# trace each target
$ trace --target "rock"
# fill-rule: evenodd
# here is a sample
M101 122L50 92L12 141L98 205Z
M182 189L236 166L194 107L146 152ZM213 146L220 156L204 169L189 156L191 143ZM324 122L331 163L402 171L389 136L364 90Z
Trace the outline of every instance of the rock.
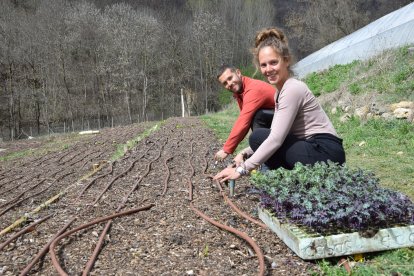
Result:
M351 117L348 113L345 113L345 114L341 116L340 121L340 122L344 123L348 121Z
M404 108L400 107L400 108L395 109L393 113L396 118L401 119L409 119L413 117L413 112L412 110L408 108Z
M247 248L248 254L251 256L255 256L255 255L254 251L249 248Z
M338 110L337 111L337 107L333 107L331 110L331 114L337 114Z
M276 262L272 262L271 267L272 269L276 269L277 267L277 266Z
M403 108L414 109L414 102L410 101L400 101L402 102L391 104L390 106L390 110L393 111L394 111L399 108Z
M189 270L185 272L187 273L185 274L190 275L194 275L194 271L193 270Z
M399 155L403 155L405 153L401 151L400 151L395 154Z
M387 119L391 119L394 117L389 113L383 113L382 115L381 113L381 118L385 119L389 120Z
M370 112L375 115L381 115L386 112L387 112L387 108L383 106L379 106L375 103L372 103L370 108Z
M362 106L362 107L355 109L355 112L354 113L357 117L362 118L366 118L368 113L369 113L370 110L368 106Z
M345 106L343 109L343 111L348 112L350 112L351 108L351 106Z
M361 141L359 144L360 147L364 146L365 144L366 146L366 142L365 141Z
M8 272L8 266L4 266L0 268L0 275L4 275L2 274L6 272L7 270Z

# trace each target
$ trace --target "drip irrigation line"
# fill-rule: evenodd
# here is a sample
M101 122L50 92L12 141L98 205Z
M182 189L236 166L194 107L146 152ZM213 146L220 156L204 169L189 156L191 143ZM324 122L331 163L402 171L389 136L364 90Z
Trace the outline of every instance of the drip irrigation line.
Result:
M91 270L94 264L103 245L105 237L109 229L112 224L112 220L109 220L106 224L106 225L100 236L100 237L96 246L93 253L87 263L84 269L82 274L83 276L87 276Z
M189 194L189 201L192 202L193 200L193 187L191 178L184 177L187 179Z
M118 206L117 211L120 211L125 205L127 201L129 196L136 190L138 186L141 182L145 176L147 176L150 171L152 163L159 159L161 156L162 149L164 148L168 141L168 138L159 150L158 156L157 156L152 160L148 163L146 167L147 169L145 172L139 179L136 183L131 189L126 196L124 196L122 201L120 205ZM150 148L149 148L143 156L148 152Z
M25 186L23 184L27 183L28 181L32 181L40 176L40 174L38 174L34 176L30 176L30 179L28 179L16 185L9 188L10 189L5 190L0 193L0 196L9 192L21 186ZM26 191L27 191L34 188L41 183L38 183L32 187L25 190ZM23 191L21 195L20 193L20 198L24 193ZM1 209L4 206L0 206Z
M75 172L70 172L65 174L64 174L56 179L44 189L34 194L28 196L18 201L11 205L7 208L1 212L0 211L0 216L4 215L7 212L11 209L18 205L24 201L26 201L26 200L34 197L39 195L43 193L51 187L53 186L53 184L65 177L69 175L74 173Z
M119 213L117 213L104 217L99 218L93 221L80 226L72 230L66 232L62 234L51 242L49 253L50 253L53 265L57 271L60 275L68 275L62 268L59 263L56 255L54 251L57 244L60 240L76 232L84 229L101 222L111 220L111 219L135 213L140 211L147 210L156 205L154 204L149 204L149 205L142 207L133 209Z
M265 229L268 229L267 225L253 218L244 212L240 210L226 194L222 187L220 182L217 180L216 179L216 183L219 188L220 192L220 193L226 202L228 204L229 204L232 209L241 216L250 221L260 226Z
M4 215L6 213L13 208L17 206L21 203L27 200L28 199L32 198L39 195L43 193L51 187L54 183L53 181L52 183L47 186L47 187L40 191L34 194L28 196L24 198L19 200L5 209L1 212L0 211L0 216Z
M68 160L63 161L61 160L56 164L60 165L64 165L69 162L76 158L78 156L75 151L75 154L69 158L68 159Z
M190 178L184 177L187 179L189 194L189 199L191 203L193 199L193 192L192 177L194 176L195 172L194 166L192 164L192 159L193 149L194 141L192 141L190 148L190 154L189 163L191 170Z
M190 153L189 163L191 168L191 173L190 177L193 177L195 173L195 170L193 166L191 161L192 161L193 148L194 142L194 140L191 144L191 148Z
M101 233L98 242L95 247L94 251L90 257L83 271L82 275L88 275L93 267L96 260L103 245L105 237L110 228L112 224L112 217L107 222L104 229ZM136 189L144 177L149 173L151 168L151 164L157 160L161 157L161 152L168 140L168 138L159 150L159 154L152 161L147 164L147 170L141 177L129 192L126 196L123 197L123 200L119 206L116 211L117 213L124 207L126 202L128 198ZM152 147L151 145L142 156L133 162L128 170L124 171L123 175L131 169L137 161L144 157ZM55 267L61 275L66 275L63 269L56 267L60 266L57 261L53 263ZM142 210L150 209L152 206L151 206Z
M83 169L87 163L91 161L96 158L100 158L104 153L105 152L101 152L95 156L92 157L88 159L82 164L81 169Z
M259 270L258 275L264 275L265 269L264 256L261 250L254 240L251 238L245 233L234 228L220 223L214 220L203 213L195 207L194 206L192 202L190 202L190 206L192 210L202 218L206 220L217 227L221 228L238 236L250 244L250 245L256 253L257 257L259 261Z
M105 220L109 220L106 225L100 236L99 240L95 248L93 253L90 257L87 263L83 272L83 275L88 275L94 264L96 259L97 258L102 247L104 242L105 237L109 229L112 224L112 218L108 218ZM151 161L147 166L147 171L134 186L130 191L124 198L123 202L121 203L116 211L118 213L120 209L124 207L127 200L130 195L137 188L139 184L145 176L149 173L151 166L153 162L160 158L161 152L168 140L168 138L159 151L158 156ZM141 157L134 161L128 169L118 176L122 176L128 172L135 164L139 160L143 158L153 146L152 144ZM52 262L57 270L62 275L66 275L63 269L59 268L60 266L57 261L53 262L53 256L52 258ZM111 163L111 172L112 170L112 165L115 161ZM142 209L148 209L152 207L151 205L150 207ZM52 257L54 253L51 252ZM56 238L60 240L60 237ZM52 249L53 242L51 246ZM111 185L114 180L112 181ZM70 235L70 233L67 234Z
M148 152L154 145L151 145L145 152L145 153L140 156L140 157L133 161L129 167L125 170L113 178L107 185L104 189L98 196L92 204L93 205L97 204L97 203L101 198L106 191L109 190L109 189L116 180L122 177L128 173L134 166L136 162L137 162L145 156Z
M34 164L34 166L37 167L41 165L41 164L45 164L45 162L58 156L61 153L57 152L59 153L54 153L46 154L43 156L34 160L28 162L22 165L21 167L27 167L29 164ZM33 163L37 162L37 164L35 164Z
M229 204L232 209L241 216L249 221L250 221L260 226L265 229L268 229L267 225L257 220L250 216L246 213L239 209L235 203L225 194L225 192L222 187L220 182L216 179L216 183L222 196L227 204ZM213 176L206 173L208 164L208 163L206 158L208 151L204 157L205 164L204 175L209 178L213 179Z
M338 263L338 267L343 266L346 271L347 271L348 275L351 275L352 274L352 270L349 264L348 259L344 258L341 258Z
M50 240L34 258L20 273L19 276L24 276L28 274L32 268L44 255L48 253L50 245L53 241L55 239L63 233L73 222L76 218L73 218L61 229L53 236Z
M92 154L94 154L98 152L99 154L99 151L90 151L86 153L85 152L84 156L77 160L70 162L72 163L66 164L66 167L70 167L82 161L88 157ZM70 160L66 161L63 165L69 161Z
M7 240L4 243L0 244L0 250L1 250L14 240L26 233L34 230L36 225L37 225L52 217L52 215L49 215L35 222L24 228L20 231L18 232Z
M27 221L27 219L37 213L44 208L48 206L55 201L61 197L64 193L65 192L62 192L58 194L49 199L45 202L40 205L30 213L24 215L9 226L1 231L0 232L0 236L2 236L4 234L9 232L18 226L26 221Z
M193 189L191 179L194 174L194 169L191 163L191 156L189 162L192 169L192 173L190 179L188 179L189 190L190 196L189 195L190 201L190 208L199 216L215 226L225 230L234 234L241 238L250 244L250 245L256 253L257 257L259 261L259 270L258 275L263 276L265 272L264 256L260 248L255 241L251 238L245 233L232 227L222 224L216 221L205 214L195 207L192 201L193 200L192 191ZM190 156L192 155L194 142L192 142L191 147Z
M22 176L19 176L14 179L10 181L6 181L5 183L0 184L0 188L4 186L4 185L14 181L16 181L20 179L24 178L23 174Z
M66 153L62 153L62 156L59 158L58 159L56 162L58 164L60 164L61 160L63 159L70 154L70 152L71 151L67 150L69 152Z
M96 177L91 180L83 189L80 193L77 198L79 200L80 198L85 192L95 181L99 179L107 176L113 172L113 163L115 162L110 162L110 168L108 172L106 173Z
M164 196L166 194L168 186L169 179L171 174L170 170L168 166L168 161L173 159L172 155L171 157L170 157L166 159L164 159L164 167L166 168L167 172L167 176L165 177L164 184L164 188L161 194L161 196Z
M33 186L28 188L22 192L14 198L5 203L1 205L0 204L0 208L6 207L6 206L11 204L17 201L18 200L27 192L34 189L41 184L47 180L49 179L45 178L43 179L41 179L38 183ZM14 189L17 187L13 187L10 189Z
M103 164L100 164L99 165L97 168L93 168L91 172L88 173L80 178L80 181L87 179L92 176L94 175L104 167L103 165L104 164L108 162L108 161L103 160L99 161ZM117 162L115 161L111 162L113 163Z

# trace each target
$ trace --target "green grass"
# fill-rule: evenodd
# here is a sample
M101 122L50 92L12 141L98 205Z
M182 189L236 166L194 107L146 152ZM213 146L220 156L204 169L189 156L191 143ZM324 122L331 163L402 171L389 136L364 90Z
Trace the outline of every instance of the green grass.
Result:
M31 149L26 149L28 150L24 150L11 153L4 156L0 157L0 161L8 161L16 159L21 158L28 156L33 155L35 154L35 150Z
M336 65L331 68L320 73L312 73L308 75L305 81L316 96L326 93L332 92L338 89L346 77L347 79L349 75L360 62L355 61L355 62L345 65Z
M316 96L332 92L342 88L347 89L351 94L355 95L374 92L381 94L383 101L390 103L402 98L413 101L414 99L414 54L408 51L409 45L396 50L391 50L385 51L376 57L367 61L355 61L349 64L343 65L336 65L322 72L309 74L304 80Z
M409 248L403 248L401 249L367 254L362 256L365 258L361 261L357 261L351 256L347 257L347 261L352 265L352 276L389 275L414 275L414 250ZM319 270L317 271L310 271L311 275L347 276L349 275L343 267L338 267L339 258L334 258L330 259L324 259L317 262Z
M381 186L402 192L407 195L414 201L414 124L403 120L393 120L375 119L361 120L353 116L345 123L340 123L341 112L334 115L328 113L338 133L343 139L348 165L371 171L379 178ZM310 74L304 80L316 95L320 95L344 89L354 95L360 95L375 93L380 95L382 103L387 104L402 101L414 101L414 53L409 53L408 46L392 51L387 51L372 59L364 62L358 61L345 65L337 65L323 72ZM365 262L356 262L352 272L353 275L392 275L398 272L402 275L414 275L414 248L404 248L402 249L364 254ZM221 142L225 141L239 113L237 106L234 102L221 112L207 115L201 117L208 126L213 129ZM348 275L344 268L337 266L338 258L317 261L319 270L311 274L318 275ZM246 138L236 151L247 146ZM352 256L347 259L353 261Z
M200 117L209 128L213 129L219 141L224 144L232 128L234 123L236 120L239 113L238 105L234 102L228 105L227 108L220 112L214 113L209 114L200 116ZM247 139L248 135L246 135L245 139L239 144L235 152L236 152L248 146Z
M347 164L353 167L360 167L367 170L373 171L380 180L380 184L385 187L400 191L408 195L414 202L414 189L413 185L414 173L414 125L406 121L397 120L387 121L379 119L373 119L363 122L357 118L353 117L346 123L339 123L339 116L330 116L338 133L344 140L344 147L346 151L347 159Z

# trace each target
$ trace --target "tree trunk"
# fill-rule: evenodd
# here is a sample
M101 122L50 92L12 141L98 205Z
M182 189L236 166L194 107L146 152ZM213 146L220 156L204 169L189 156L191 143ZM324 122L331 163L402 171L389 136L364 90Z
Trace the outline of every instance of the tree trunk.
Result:
M10 63L9 66L9 89L8 89L10 94L9 101L9 123L10 137L12 141L14 140L15 136L16 125L15 112L15 99L13 81L14 80L13 75L14 71L13 68L13 64Z
M148 99L147 93L148 83L148 79L144 72L143 79L143 93L142 114L142 118L146 118L147 109Z

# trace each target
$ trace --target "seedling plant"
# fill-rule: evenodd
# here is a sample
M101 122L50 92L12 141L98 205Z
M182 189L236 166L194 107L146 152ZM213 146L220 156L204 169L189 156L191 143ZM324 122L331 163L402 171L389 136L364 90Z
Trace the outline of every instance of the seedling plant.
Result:
M374 235L377 230L394 226L414 224L414 205L407 196L399 192L380 187L379 182L373 173L359 169L351 169L344 165L339 165L332 162L319 162L312 166L297 163L293 170L281 169L269 171L265 173L257 173L252 176L251 180L253 184L261 192L261 206L271 212L282 221L300 225L324 235L359 231L362 235Z

